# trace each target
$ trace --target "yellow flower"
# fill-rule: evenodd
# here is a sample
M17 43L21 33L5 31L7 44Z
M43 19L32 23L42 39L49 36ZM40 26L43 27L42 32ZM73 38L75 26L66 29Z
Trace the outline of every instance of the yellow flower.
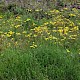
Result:
M38 45L34 44L34 41L33 44L29 47L32 48L37 48L37 46Z
M41 10L37 9L34 11L38 12Z
M46 11L45 14L48 14Z
M64 28L63 30L63 34L66 34L67 36L67 30L68 32L69 28Z
M52 40L53 38L52 34L51 36L50 34L49 39Z
M6 35L7 33L8 32L3 33Z
M48 25L50 23L47 22L42 25Z
M69 30L69 27L65 27L64 30L67 31Z
M20 19L22 17L18 16L17 15L16 19Z
M14 40L14 38L11 38L11 40Z
M58 38L53 36L54 37L52 38L57 40Z
M14 44L16 47L18 44L17 40Z
M70 53L70 50L68 49L65 50L69 53Z
M27 34L29 35L25 35L25 37L31 37L32 33Z
M46 33L49 35L50 35L50 32Z
M34 45L35 49L37 46L38 45Z
M76 13L78 13L78 10L75 8L71 9Z
M63 30L61 29L58 30L58 31L60 34L61 36L63 34Z
M68 10L68 8L63 8L64 10Z
M25 21L30 21L32 19L29 18Z
M33 27L34 26L37 24L33 23Z
M7 32L11 35L15 33L12 31Z
M72 29L76 31L77 30L79 30L78 26L76 26Z
M69 16L73 17L77 16L74 14L69 14Z
M15 28L17 28L21 26L22 25L16 25Z
M51 24L54 22L50 21L50 25Z
M16 33L16 35L21 35L21 33Z
M24 34L26 34L26 31L21 32Z
M25 9L30 12L33 10L29 9Z
M70 37L77 37L77 35L70 35Z
M56 13L59 13L59 10L55 10Z
M10 34L6 34L7 37L11 37L11 35Z
M32 36L37 37L37 35L35 34Z
M50 24L55 25L57 23L55 22L50 21Z
M53 10L49 11L52 13L55 11Z
M50 39L49 38L45 38L46 41Z
M52 30L53 32L57 32L57 30Z
M77 39L72 37L71 39L76 40L74 39Z
M70 35L69 38L72 39L76 39L77 37L77 35Z
M30 48L36 48L34 46L30 46Z

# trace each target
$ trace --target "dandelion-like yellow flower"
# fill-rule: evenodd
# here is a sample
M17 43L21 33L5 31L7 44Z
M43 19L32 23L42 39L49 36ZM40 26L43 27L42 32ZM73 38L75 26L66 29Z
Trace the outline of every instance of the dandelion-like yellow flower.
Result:
M32 36L37 37L37 35L35 34Z
M25 21L30 21L32 19L29 18Z
M26 31L21 32L24 34L26 34Z
M22 25L16 25L15 28L18 28Z
M49 38L45 38L46 41L50 39Z
M33 44L29 47L32 48L37 48L37 46L33 41Z
M70 50L68 49L65 50L69 53L70 53Z
M63 33L63 29L59 29L58 31L60 34L61 36Z
M72 29L75 30L79 30L78 26L76 26Z
M21 35L21 33L16 33L16 35Z
M34 11L38 12L41 10L37 9Z
M66 8L62 8L65 10L68 10L67 6Z
M11 35L10 34L6 34L7 37L11 37Z
M13 35L15 33L12 31L7 32L11 35Z
M48 25L50 23L47 22L42 25Z
M18 16L17 15L16 19L20 19L22 17Z
M17 40L14 44L16 47L18 44Z
M74 14L69 14L69 16L73 17L77 16Z

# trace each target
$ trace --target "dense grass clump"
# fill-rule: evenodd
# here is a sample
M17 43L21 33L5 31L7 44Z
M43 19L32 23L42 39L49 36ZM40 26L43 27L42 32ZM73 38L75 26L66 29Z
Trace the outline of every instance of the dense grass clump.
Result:
M23 51L18 49L18 50L14 51L16 50L10 49L6 50L5 52L1 54L0 59L0 80L80 80L80 65L79 54L77 54L75 50L75 52L70 52L68 53L63 47L57 46L54 44L49 43L47 44L48 45L44 44L40 45L39 48L31 49L30 48ZM44 46L46 45L47 46L46 47Z

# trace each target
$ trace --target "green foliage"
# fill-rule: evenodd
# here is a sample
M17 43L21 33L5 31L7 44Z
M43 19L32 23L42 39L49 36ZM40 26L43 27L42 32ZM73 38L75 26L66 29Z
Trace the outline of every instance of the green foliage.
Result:
M18 49L18 50L9 49L4 52L0 55L0 79L3 80L13 80L11 79L16 80L80 80L80 68L79 55L76 53L75 52L71 54L71 53L68 54L64 48L59 46L59 45L57 46L51 43L46 44L45 42L44 44L43 44L38 48L34 49L30 49L30 48L26 50L23 51Z
M54 7L59 9L59 10L50 8L54 5L51 6L49 0L47 0L47 6L51 9L48 9L45 7L46 9L45 10L40 8L41 9L35 8L30 9L19 7L15 4L10 4L6 7L3 6L3 4L1 4L2 6L0 9L5 10L3 13L1 10L0 15L0 58L0 80L80 80L80 12L78 9L74 8L68 8L64 7L63 9L64 3L62 0L55 0L60 3L59 4L58 7L54 6Z

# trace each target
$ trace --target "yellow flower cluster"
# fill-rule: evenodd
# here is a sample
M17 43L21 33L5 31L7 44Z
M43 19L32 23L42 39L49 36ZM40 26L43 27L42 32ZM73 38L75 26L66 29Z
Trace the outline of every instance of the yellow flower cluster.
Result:
M69 40L73 40L76 41L79 37L80 36L79 29L80 21L79 23L80 16L79 14L80 12L74 8L69 12L68 11L68 9L69 8L63 8L62 11L61 11L54 9L47 12L43 12L44 16L44 19L43 17L41 18L41 15L43 14L36 15L37 14L36 13L40 13L38 12L43 10L40 10L36 9L33 13L31 12L34 11L29 9L26 11L30 11L27 13L33 14L34 16L31 18L31 16L27 18L26 19L27 15L25 18L25 15L18 15L16 18L12 17L11 17L7 20L6 21L2 15L0 15L0 34L3 41L4 43L9 45L11 46L13 44L18 46L19 43L21 45L23 43L25 44L23 45L29 44L30 46L27 47L33 48L37 48L36 42L37 44L40 40L49 41L53 41L57 42L56 41L61 44L66 41L69 42ZM40 17L39 19L32 19L34 17L38 17L36 16ZM67 50L65 51L69 52L71 51ZM64 13L67 12L69 14ZM35 41L35 43L33 42L31 41ZM30 44L33 43L32 44L31 46ZM9 41L9 44L8 43Z
M77 15L71 13L70 15L69 13L69 16L74 17Z
M13 31L9 31L8 33L5 33L7 37L11 37L14 33Z
M21 25L16 25L15 28L19 28L20 26Z
M37 48L37 46L33 41L33 44L29 47L32 48Z

